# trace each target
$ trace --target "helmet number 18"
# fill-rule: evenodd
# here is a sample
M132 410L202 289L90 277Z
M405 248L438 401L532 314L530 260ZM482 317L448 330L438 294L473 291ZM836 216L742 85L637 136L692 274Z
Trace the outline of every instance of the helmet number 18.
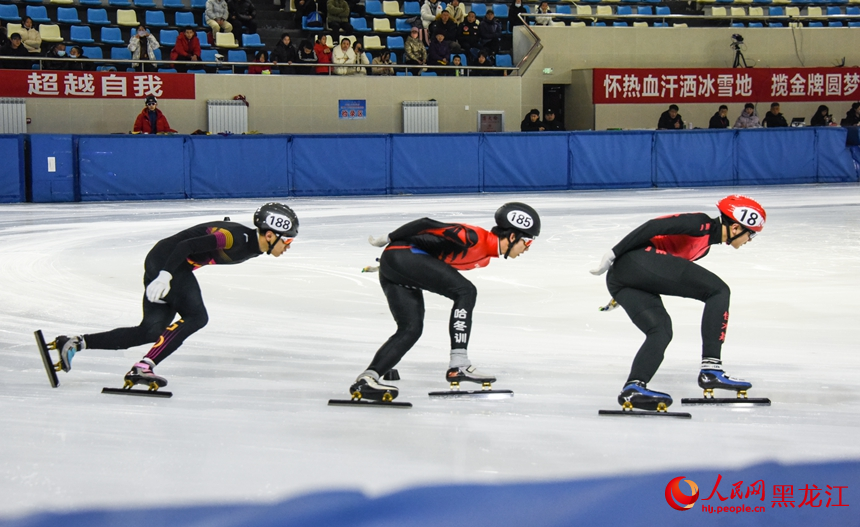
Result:
M759 213L749 208L744 207L739 209L736 213L740 211L740 215L737 218L740 223L745 224L751 227L757 226L761 224L761 217Z

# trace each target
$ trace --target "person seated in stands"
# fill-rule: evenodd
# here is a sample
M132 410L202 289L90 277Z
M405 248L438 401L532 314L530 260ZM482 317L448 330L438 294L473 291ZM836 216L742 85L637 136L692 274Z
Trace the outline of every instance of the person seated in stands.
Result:
M319 35L314 46L314 50L317 57L317 62L320 64L332 64L332 48L328 46L327 42L328 34L324 32ZM329 73L330 69L329 67L319 67L315 68L316 74L325 75Z
M233 27L229 20L229 7L226 0L207 0L205 5L204 22L211 28L213 43L215 40L215 34L219 32L232 32Z
M243 33L248 34L253 34L257 33L256 10L254 5L251 0L230 0L228 4L229 21L233 27L233 32L238 42L240 39L239 35Z
M280 40L276 45L271 54L271 62L279 66L279 70L281 74L296 74L296 68L291 65L299 60L298 53L291 43L291 36L287 33L282 33Z
M552 12L547 1L542 1L536 11L535 23L536 25L549 26L553 22L552 16Z
M303 17L307 17L313 12L317 10L317 2L314 0L295 0L294 4L296 10L294 20L296 26L301 27Z
M183 32L179 35L173 48L170 54L171 61L199 61L201 57L201 49L199 40L194 29L190 27L186 27ZM174 68L181 72L186 72L189 68L189 64L174 64Z
M460 55L453 55L451 65L456 67L462 66L462 60ZM455 76L466 76L465 69L462 68L454 69L452 74Z
M846 116L840 123L841 126L856 126L860 125L860 102L856 102L851 105L851 109L846 113Z
M755 110L755 105L752 103L746 103L741 114L735 122L733 128L737 129L760 128L761 124Z
M254 62L258 63L260 64L255 64L248 67L248 74L271 74L271 66L265 63L269 62L268 53L264 50L258 50L254 56Z
M543 127L545 131L565 131L565 129L561 122L556 119L555 111L552 109L546 109L544 113Z
M450 19L450 14L447 10L442 12L439 19L430 26L431 35L435 35L438 33L443 33L445 41L450 48L452 53L460 53L462 49L456 40L459 35L459 27ZM431 46L433 45L433 41L430 42Z
M340 42L340 46L334 49L332 56L334 64L340 65L355 64L356 62L356 57L354 52L350 45L351 41L347 38L343 38ZM354 73L354 68L344 67L335 67L333 73L337 75L349 75Z
M476 61L473 65L474 69L470 70L470 76L496 76L499 74L494 70L488 69L494 66L493 65L490 52L486 50L482 50L478 52ZM538 117L539 119L539 112Z
M386 48L381 51L379 56L375 57L372 61L372 65L388 66L392 65L390 49ZM380 67L376 68L371 68L371 75L379 75L390 76L395 74L394 68L390 67Z
M770 106L770 111L767 112L762 122L762 126L769 128L788 127L788 123L784 116L780 112L780 104L777 102L773 102Z
M66 58L66 47L64 43L56 43L46 54L46 58ZM42 65L42 69L47 70L64 70L68 69L68 62L64 61L44 61Z
M684 123L682 118L678 112L679 110L678 106L674 104L670 105L668 110L662 113L658 121L657 129L674 130L679 130L684 128Z
M410 35L407 39L404 45L404 64L418 65L422 66L427 64L427 51L424 46L423 42L419 37L419 29L413 27L410 31Z
M156 57L155 52L160 46L158 41L144 25L140 25L136 33L133 33L129 41L128 48L132 54L132 59L137 60L154 60ZM153 72L157 71L157 66L152 63L145 63L144 62L131 64L136 71L144 71Z
M349 35L355 32L349 21L350 11L350 7L346 0L327 0L328 16L327 20L329 29L333 32L333 42L340 42L340 38L341 34Z
M298 52L298 62L302 64L315 64L319 62L313 45L310 40L306 40L301 41ZM309 67L303 68L295 68L297 73L306 75L314 73L314 69Z
M448 4L445 10L448 12L451 19L457 27L462 24L466 17L465 7L463 5L459 0L452 0ZM448 38L446 35L446 39Z
M30 53L38 54L41 53L41 46L42 40L39 31L35 29L33 21L29 16L25 16L22 21L21 28L19 32L23 44L26 50Z
M428 37L430 32L430 25L439 19L443 10L442 1L440 0L425 0L424 4L421 6L420 13L421 20L424 32L423 37L425 45L429 45L430 42Z
M435 34L428 51L427 65L439 65L444 66L448 65L449 57L451 53L451 47L445 39L445 34L440 32ZM450 70L444 69L435 69L438 76L446 76Z
M145 98L145 107L136 120L133 129L135 133L149 134L164 133L177 133L170 126L163 113L157 107L157 100L155 96L150 95Z
M810 126L830 126L833 121L832 115L830 115L829 108L825 105L820 105L815 115L811 119Z
M514 27L518 26L523 25L523 20L518 16L521 14L527 14L528 12L527 8L523 4L522 0L514 0L510 3L509 8L508 22L512 32Z
M459 29L458 42L462 50L469 54L468 59L470 64L474 64L480 51L480 42L478 34L479 26L476 15L473 11L469 11L465 21L459 25Z
M490 51L494 53L498 53L500 48L500 43L502 32L501 22L496 18L492 9L488 9L486 15L478 27L478 32L479 42L482 48Z
M8 57L29 57L30 53L24 45L20 34L16 32L10 35L8 44L0 51L0 55ZM0 66L4 69L32 69L32 61L8 59L0 61Z
M352 49L355 55L355 64L362 65L369 65L370 63L364 50L363 45L360 41L356 40L353 44ZM367 75L367 68L363 67L353 67L351 73L357 75Z
M726 129L730 127L729 121L727 117L728 107L725 105L720 105L717 112L712 116L709 122L709 129Z
M77 61L73 62L67 62L67 69L75 71L93 71L95 67L94 63L86 61ZM75 59L84 59L89 58L84 55L83 49L79 46L75 45L68 50L69 57Z
M524 118L521 123L521 132L531 132L546 131L540 120L540 112L536 109L532 109Z

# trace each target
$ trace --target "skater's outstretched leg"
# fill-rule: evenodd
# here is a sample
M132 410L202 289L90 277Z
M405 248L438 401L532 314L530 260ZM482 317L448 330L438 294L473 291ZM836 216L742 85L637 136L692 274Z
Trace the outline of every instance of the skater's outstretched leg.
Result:
M628 384L633 381L650 382L663 360L665 351L673 336L671 319L668 314L659 295L654 294L630 288L625 288L615 292L614 297L617 303L623 307L632 321L646 336L645 342L641 346L635 357L627 380Z

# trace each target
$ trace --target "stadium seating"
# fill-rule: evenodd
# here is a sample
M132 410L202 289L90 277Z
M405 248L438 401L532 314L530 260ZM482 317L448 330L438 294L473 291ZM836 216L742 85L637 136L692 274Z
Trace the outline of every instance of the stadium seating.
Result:
M165 17L164 12L160 10L149 10L145 12L145 25L150 28L164 27L168 27Z
M373 0L366 0L365 4L366 14L370 16L385 16L385 12L383 10L381 1Z
M93 8L89 8L87 11L87 23L91 25L97 25L99 26L110 25L106 9L100 8L99 9Z
M103 59L103 54L101 46L82 46L81 49L85 58L96 59Z
M259 34L242 34L242 43L243 47L248 48L264 48L265 46L262 42Z
M215 47L220 48L237 48L239 47L235 40L235 36L231 33L223 32L218 32L215 36Z
M52 21L48 16L47 10L45 6L37 6L27 5L26 8L26 16L28 16L32 19L34 23L49 23Z
M385 0L382 2L383 12L388 16L393 17L397 17L404 16L404 13L400 10L400 6L398 0Z
M0 5L0 20L8 22L19 22L22 20L18 11L17 5Z
M122 37L121 29L114 27L103 27L101 30L101 42L107 44L121 45L125 43Z
M194 13L188 12L175 12L175 25L178 27L198 27L195 19Z
M92 39L91 28L88 26L71 26L70 31L70 39L72 42L84 44L91 44L95 42L93 38Z
M118 9L116 13L117 13L117 25L128 27L138 27L140 24L138 20L136 12L132 9Z
M38 29L38 30L43 41L56 43L63 42L63 38L61 34L59 25L53 24L41 24Z
M172 48L176 43L179 34L178 30L161 29L159 35L159 42L161 46L168 47Z
M57 7L57 22L65 24L77 24L82 23L78 15L77 9L73 7Z

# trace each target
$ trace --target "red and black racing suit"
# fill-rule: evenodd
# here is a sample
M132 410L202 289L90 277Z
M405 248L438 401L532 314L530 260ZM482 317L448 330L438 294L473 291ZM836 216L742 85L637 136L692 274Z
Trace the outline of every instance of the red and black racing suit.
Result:
M617 258L607 274L607 286L617 303L623 307L633 322L647 336L633 362L628 381L636 380L649 382L663 361L664 352L672 338L672 323L659 295L666 295L697 299L705 303L701 326L703 358L720 358L729 316L730 289L717 275L693 263L708 253L710 246L722 242L722 226L720 221L703 213L691 213L658 218L649 221L630 233L612 249Z
M192 272L205 265L224 264L238 264L261 254L256 230L231 222L209 222L187 229L160 241L151 249L145 260L144 288L154 280L162 269L172 274L169 293L162 299L163 303L150 302L144 293L143 304L143 319L138 326L113 330L84 336L88 349L125 349L144 344L155 343L146 356L158 364L179 347L186 338L207 324L208 316L198 283ZM174 324L173 319L177 313L182 317Z
M477 291L475 286L457 271L487 266L491 259L499 256L499 240L497 236L481 228L468 225L443 223L427 218L423 218L404 225L388 235L391 241L381 256L379 271L380 283L397 326L397 331L378 350L368 369L383 375L396 365L418 340L422 333L425 310L422 289L450 298L454 301L449 322L451 349L467 349Z

